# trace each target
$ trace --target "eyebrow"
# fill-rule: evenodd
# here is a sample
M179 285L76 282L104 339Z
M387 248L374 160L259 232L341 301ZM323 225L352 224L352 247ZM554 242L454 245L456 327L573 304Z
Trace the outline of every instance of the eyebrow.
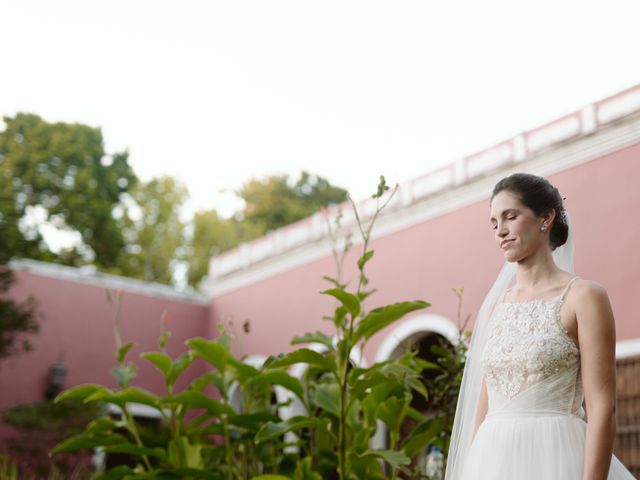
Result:
M519 210L516 208L511 208L503 211L503 212L499 215L503 217L510 213L518 212ZM497 220L493 217L492 216L489 220L489 222Z

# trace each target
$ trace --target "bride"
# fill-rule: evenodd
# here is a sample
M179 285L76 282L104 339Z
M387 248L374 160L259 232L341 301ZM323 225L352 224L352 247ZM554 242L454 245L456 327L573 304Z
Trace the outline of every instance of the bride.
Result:
M493 190L490 206L490 222L506 262L478 313L465 366L447 461L445 480L633 480L633 476L612 453L615 433L616 378L615 365L615 324L607 292L601 285L573 275L573 243L569 220L558 190L542 177L519 173L502 179Z

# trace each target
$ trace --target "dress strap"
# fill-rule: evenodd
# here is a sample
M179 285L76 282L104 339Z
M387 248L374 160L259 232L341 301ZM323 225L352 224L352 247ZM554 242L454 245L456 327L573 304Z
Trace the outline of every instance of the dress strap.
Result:
M561 295L561 300L565 301L564 300L564 298L570 287L573 283L573 282L581 277L578 276L574 276L568 283L564 289Z

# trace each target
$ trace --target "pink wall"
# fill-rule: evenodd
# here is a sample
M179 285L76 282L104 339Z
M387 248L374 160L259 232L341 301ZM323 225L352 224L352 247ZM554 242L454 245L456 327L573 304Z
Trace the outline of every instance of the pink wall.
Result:
M503 263L502 255L494 242L489 220L488 191L487 199L376 240L371 244L376 253L368 268L371 285L379 290L371 299L367 308L402 300L424 299L433 305L423 313L439 314L455 322L457 302L450 287L465 287L463 313L475 313ZM637 241L640 236L640 224L637 220L640 207L640 189L636 186L640 174L640 144L548 177L566 198L565 205L570 214L576 238L576 272L583 277L597 281L607 287L616 315L618 340L640 337L640 323L635 312L637 295L640 290L640 252ZM332 325L320 318L332 312L332 300L316 293L329 285L320 278L335 273L331 258L324 258L212 299L212 318L216 321L233 320L237 352L241 354L270 354L290 350L289 340L294 335L316 330L332 333ZM389 328L373 338L367 346L367 358L371 361ZM247 334L242 331L241 324L248 319L252 330ZM348 278L355 278L355 268L348 268ZM354 257L347 260L349 266L354 264Z
M49 368L62 353L68 370L66 385L70 386L83 383L99 383L109 386L115 386L115 382L108 372L114 363L115 344L113 332L113 309L107 301L102 287L80 282L57 279L19 270L16 274L17 282L11 292L13 298L22 299L32 294L37 300L42 314L39 333L30 337L34 351L5 359L0 366L0 410L17 403L29 403L43 400ZM139 364L139 376L133 384L160 393L164 393L162 375L146 362L138 358L139 353L157 348L157 340L160 330L160 319L164 310L168 312L168 328L173 333L168 345L168 354L175 356L185 349L183 343L185 339L196 336L203 336L206 330L208 306L189 302L126 292L123 296L121 326L123 341L133 341L137 344L130 352L127 358ZM204 364L196 363L185 372L185 377L193 377L204 372Z

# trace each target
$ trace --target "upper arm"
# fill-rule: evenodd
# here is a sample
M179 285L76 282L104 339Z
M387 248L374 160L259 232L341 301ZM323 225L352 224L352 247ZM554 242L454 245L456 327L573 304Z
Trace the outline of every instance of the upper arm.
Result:
M605 289L596 283L587 281L576 283L573 298L577 321L581 360L581 372L586 404L588 413L601 408L615 412L616 394L615 349L616 338L614 317L608 295Z

